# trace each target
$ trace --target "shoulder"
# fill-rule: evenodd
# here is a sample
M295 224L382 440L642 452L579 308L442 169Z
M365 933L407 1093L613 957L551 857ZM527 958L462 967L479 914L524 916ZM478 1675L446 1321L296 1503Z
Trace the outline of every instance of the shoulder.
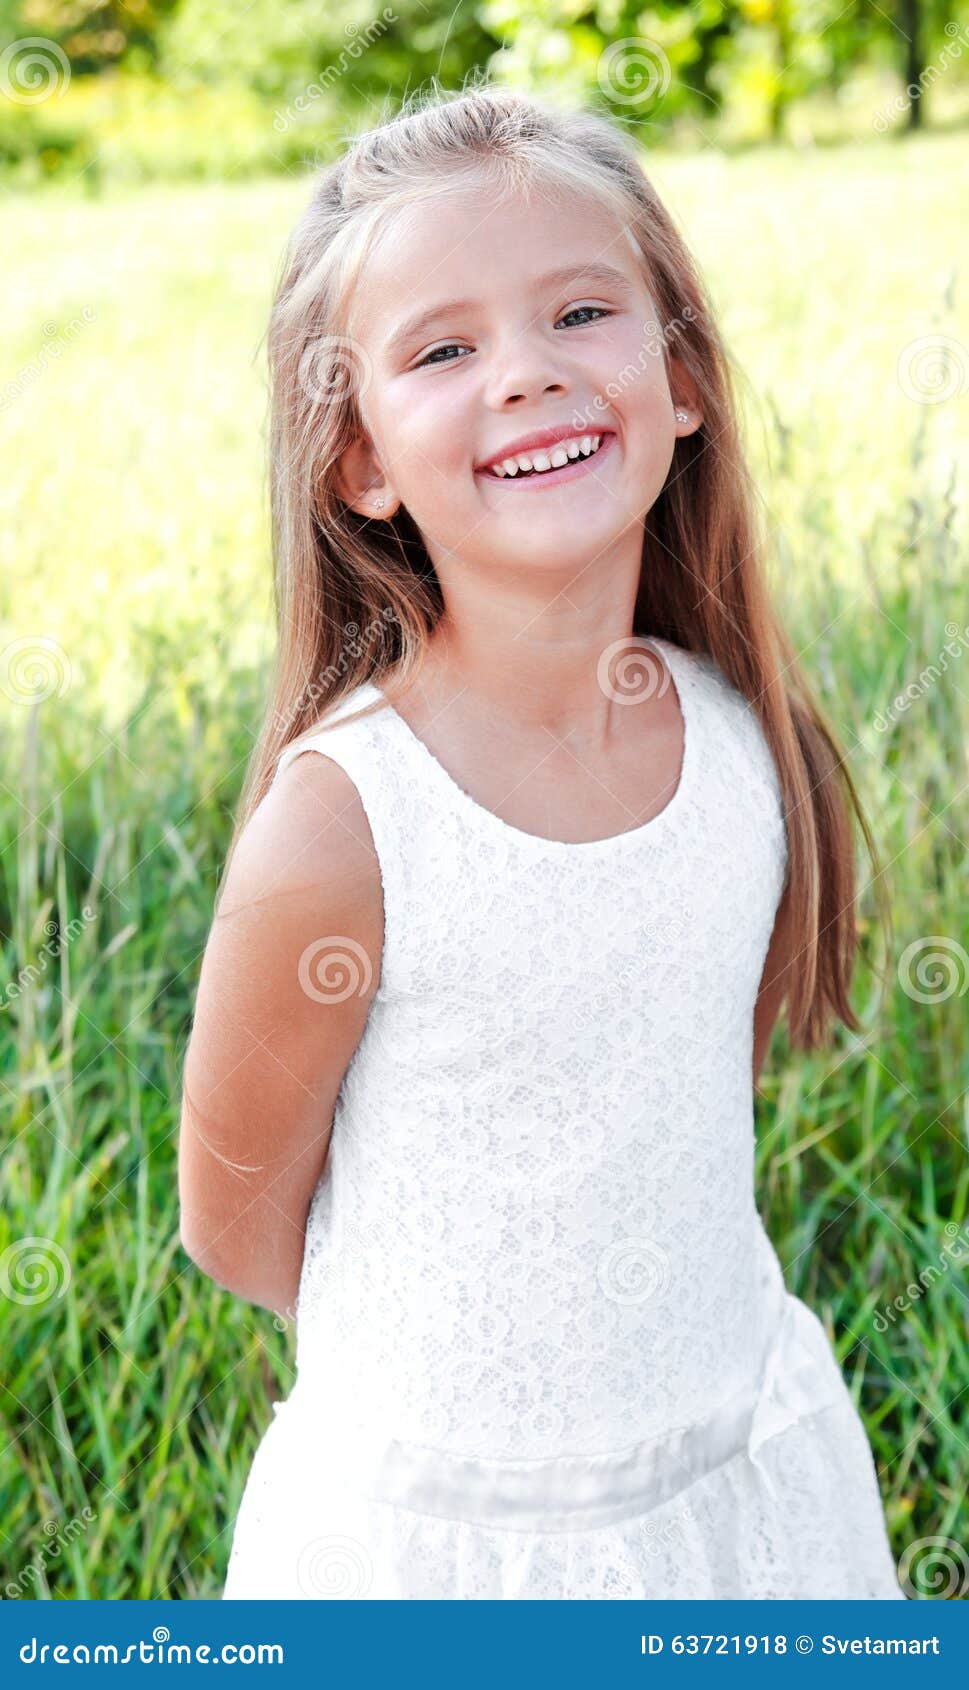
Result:
M373 843L369 824L357 785L343 764L326 751L326 735L315 735L310 743L294 747L295 754L280 768L252 819L255 824L259 817L257 837L267 846L277 849L284 844L289 862L299 862L301 872L326 869L331 874L336 868L351 872L373 855Z
M695 651L676 646L672 648L674 661L678 660L699 689L729 717L740 725L747 724L754 739L764 739L759 700L748 697L709 651Z
M672 651L673 661L679 664L701 705L700 718L715 723L715 756L730 777L741 781L749 795L775 816L783 816L785 808L780 772L763 717L764 701L748 697L709 651L692 651L675 645ZM702 736L711 744L708 732Z
M679 691L681 684L687 696L680 701L689 719L692 705L696 721L715 719L717 735L724 736L730 744L750 750L751 737L750 720L754 723L754 738L759 725L756 711L740 690L729 678L711 653L704 650L694 650L667 640L658 641Z
M358 712L379 697L374 687L361 686L281 751L271 782L245 829L247 855L258 872L275 867L274 879L333 877L369 876L377 860L372 833L360 788L359 770L367 763L374 716L359 716Z
M671 668L677 668L691 680L708 692L719 694L725 701L742 706L747 702L738 688L728 677L710 651L692 649L667 640L660 640L659 644L666 652Z
M380 911L380 872L370 825L357 786L341 762L325 754L326 734L315 734L291 746L279 761L272 783L242 829L228 865L219 908L227 911L256 904L279 920L328 921L334 931L355 931L358 924L375 921Z
M293 1072L305 1061L304 1039L318 1037L318 1007L345 977L355 983L347 1009L347 1029L361 1031L352 1016L364 1014L379 983L385 933L381 879L365 815L348 777L336 763L309 752L296 758L275 780L241 830L223 876L203 963L203 1002L215 1007L221 1040L229 1036L222 1023L233 1024L276 1048L280 1038L289 1055L285 1059ZM332 1034L339 1024L339 1014L327 1021Z

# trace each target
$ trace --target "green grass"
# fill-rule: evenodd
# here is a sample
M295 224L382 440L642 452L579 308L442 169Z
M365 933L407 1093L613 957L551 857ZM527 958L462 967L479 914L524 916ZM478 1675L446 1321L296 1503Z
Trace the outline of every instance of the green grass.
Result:
M175 1144L182 1058L216 880L262 699L271 635L264 462L265 385L262 337L281 244L309 186L288 178L6 199L0 423L0 675L5 1005L0 1013L5 1120L0 1250L38 1236L52 1277L4 1301L0 1539L1 1581L28 1596L204 1598L220 1594L234 1513L258 1438L292 1378L293 1334L205 1280L178 1247ZM897 938L884 991L866 962L855 981L863 1037L838 1036L828 1052L792 1057L778 1030L759 1106L758 1198L789 1283L825 1320L871 1436L896 1557L922 1537L963 1537L969 1366L964 1268L967 1228L967 957L952 950L957 976L924 1004L897 982L903 949L924 936L966 937L968 647L883 730L892 699L942 652L946 623L967 624L965 486L954 470L965 437L966 395L919 403L899 385L899 357L921 337L951 337L966 284L966 231L957 232L965 153L957 136L801 152L655 157L650 166L700 254L733 354L749 376L747 435L770 520L772 580L799 651L846 746L886 863ZM909 1304L882 1330L877 1314L899 1296ZM27 697L39 672L53 676L42 703ZM76 933L57 948L47 923Z

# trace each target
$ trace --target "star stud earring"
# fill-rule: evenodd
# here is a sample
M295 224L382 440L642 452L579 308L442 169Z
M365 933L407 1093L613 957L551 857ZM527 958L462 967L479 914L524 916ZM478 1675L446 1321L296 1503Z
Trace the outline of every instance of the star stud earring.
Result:
M677 422L684 422L688 420L688 412L681 410L676 410L675 414Z
M385 501L383 497L379 497L372 500L375 509L381 509L385 506Z

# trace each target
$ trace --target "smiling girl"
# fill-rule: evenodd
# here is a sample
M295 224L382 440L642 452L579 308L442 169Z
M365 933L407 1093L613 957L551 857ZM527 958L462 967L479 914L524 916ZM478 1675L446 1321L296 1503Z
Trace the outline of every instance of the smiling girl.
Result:
M326 168L294 233L271 319L272 489L280 639L274 698L251 765L204 959L185 1074L180 1157L183 1244L202 1270L244 1299L297 1318L297 1379L260 1443L235 1522L226 1598L900 1598L868 1439L819 1318L787 1288L754 1201L754 1087L782 1001L795 1047L817 1048L835 1017L857 1029L848 997L855 946L852 810L871 845L849 776L769 603L724 352L691 257L625 138L605 120L489 87L417 100Z

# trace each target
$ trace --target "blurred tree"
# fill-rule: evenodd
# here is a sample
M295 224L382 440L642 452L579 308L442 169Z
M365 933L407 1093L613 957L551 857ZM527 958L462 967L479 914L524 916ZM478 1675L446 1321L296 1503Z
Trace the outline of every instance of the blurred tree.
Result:
M906 38L905 59L905 83L908 90L922 86L922 79L925 68L922 46L922 0L900 0L901 23ZM908 93L908 127L914 131L922 126L922 98Z
M969 40L966 7L947 0L896 0L889 10L884 10L873 0L861 0L860 9L871 21L872 35L884 43L902 75L906 102L906 128L919 130L925 121L927 92L950 68L952 59L960 57ZM961 13L961 25L957 20L956 13ZM929 57L937 53L937 63Z
M97 73L136 51L144 65L153 61L159 26L166 15L174 12L180 0L0 0L0 48L25 37L44 37L57 43L66 53L74 74Z
M472 66L485 66L502 43L479 20L480 7L471 0L439 8L425 0L398 0L383 7L365 5L356 0L291 0L283 7L275 0L253 0L244 13L244 28L234 0L182 0L163 30L162 63L166 74L215 82L240 78L262 95L277 101L293 100L313 83L324 88L335 103L345 107L398 99L435 73L448 85L457 85Z
M365 0L184 0L0 0L0 71L9 81L28 76L31 40L53 41L75 84L66 101L0 100L0 166L35 156L54 162L75 152L96 154L106 106L84 100L99 73L117 68L127 74L111 81L108 99L127 125L156 123L173 157L205 159L204 137L182 149L174 136L203 126L190 99L184 102L184 122L172 106L187 88L203 86L211 115L221 109L252 138L246 145L270 168L326 153L348 130L394 113L404 96L433 79L456 90L476 73L527 86L554 88L561 97L601 105L647 145L671 131L723 124L726 135L785 137L791 105L817 93L837 97L860 67L904 76L905 97L892 105L916 129L927 117L924 101L944 75L953 81L969 68L969 0L689 0L461 0L400 0L380 8ZM237 143L226 133L216 150L220 158ZM268 140L262 124L267 103L271 109ZM24 43L24 66L18 67L16 42Z

